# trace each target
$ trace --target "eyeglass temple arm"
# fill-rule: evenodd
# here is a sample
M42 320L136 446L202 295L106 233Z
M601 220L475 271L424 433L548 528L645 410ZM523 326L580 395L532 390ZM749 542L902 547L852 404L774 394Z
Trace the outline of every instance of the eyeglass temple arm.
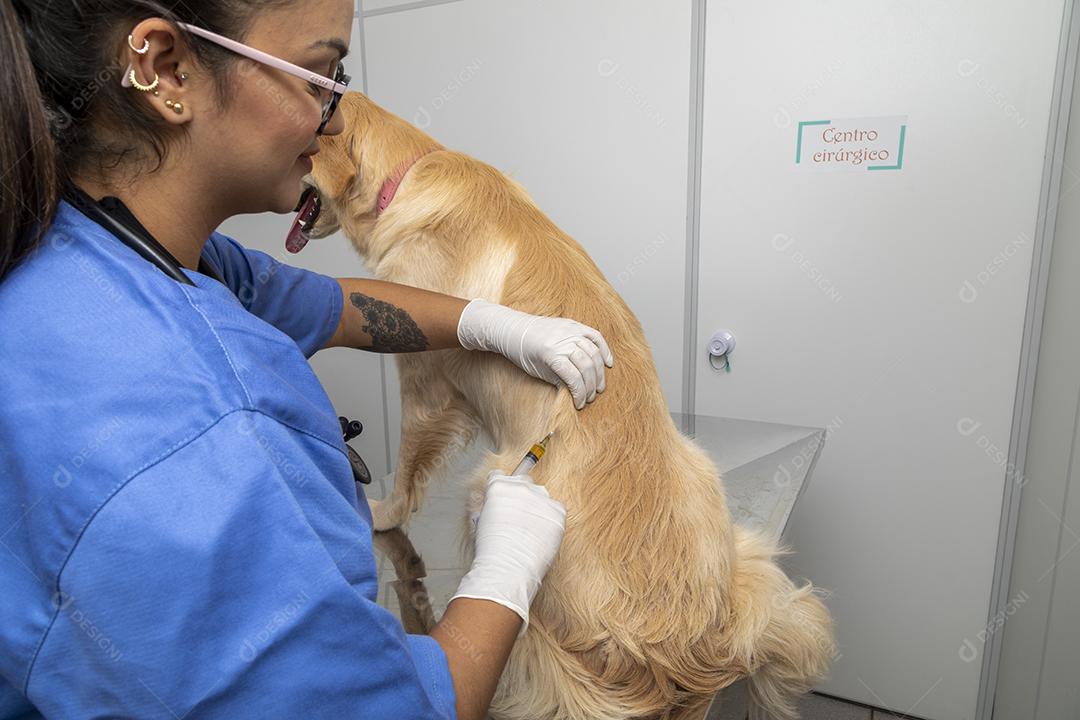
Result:
M348 86L340 83L264 52L250 47L242 43L212 32L191 24L181 22L177 24L191 32L248 58L268 65L340 94L348 92ZM122 86L131 87L130 74L133 66L129 64L121 81Z

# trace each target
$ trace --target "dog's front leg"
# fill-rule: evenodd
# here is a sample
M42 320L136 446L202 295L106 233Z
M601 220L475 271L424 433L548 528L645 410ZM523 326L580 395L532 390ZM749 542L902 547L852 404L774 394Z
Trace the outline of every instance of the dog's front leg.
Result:
M401 442L393 489L388 498L382 501L369 500L372 513L374 530L382 531L402 526L420 506L432 477L445 467L474 437L479 427L466 401L444 376L440 369L443 359L437 351L420 354L401 354L397 358L401 384L402 415Z

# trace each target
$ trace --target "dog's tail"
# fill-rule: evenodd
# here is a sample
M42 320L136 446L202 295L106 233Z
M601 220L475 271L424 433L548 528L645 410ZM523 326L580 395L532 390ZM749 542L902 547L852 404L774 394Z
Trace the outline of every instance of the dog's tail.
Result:
M832 619L813 584L796 586L773 559L777 556L791 553L759 533L736 526L736 563L733 574L731 641L750 659L748 685L750 700L750 720L798 720L797 704L798 698L827 676L835 650Z

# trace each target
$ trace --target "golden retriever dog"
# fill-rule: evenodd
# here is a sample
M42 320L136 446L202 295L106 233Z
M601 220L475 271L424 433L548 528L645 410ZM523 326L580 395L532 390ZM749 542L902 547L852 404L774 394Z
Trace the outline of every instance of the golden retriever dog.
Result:
M468 511L479 511L489 470L511 470L530 446L553 429L547 453L531 475L567 508L564 542L532 605L527 633L515 644L490 710L493 718L529 720L606 720L702 717L716 691L748 676L752 718L798 718L797 699L826 675L834 647L831 617L811 582L797 587L774 561L789 549L733 523L717 469L706 453L680 432L670 417L647 342L638 320L580 245L543 214L520 184L491 166L445 146L355 91L341 100L347 131L324 139L308 182L316 188L322 209L311 238L342 230L377 278L465 298L482 297L532 314L569 317L601 331L616 360L606 372L606 391L579 412L568 391L529 376L499 354L458 349L398 354L403 418L395 484L386 501L370 503L377 532L401 526L422 503L430 478L482 428L495 443L471 477L462 528L468 528Z

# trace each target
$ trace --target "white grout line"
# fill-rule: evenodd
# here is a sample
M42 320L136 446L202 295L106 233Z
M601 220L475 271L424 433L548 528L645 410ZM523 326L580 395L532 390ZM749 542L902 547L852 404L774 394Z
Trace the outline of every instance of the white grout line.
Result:
M363 0L357 0L357 4L356 17L358 25L360 48L361 72L361 86L363 94L368 95L368 82L366 48L366 28L364 21Z
M705 56L705 22L706 0L692 0L691 32L690 101L687 196L687 212L684 305L685 324L684 331L683 385L682 412L685 418L684 432L692 436L695 431L695 406L698 322L698 276L700 237L700 213Z
M379 363L382 400L382 429L383 433L386 468L384 475L393 471L391 452L389 415L388 408L387 372L386 364L387 360L386 354L380 354ZM356 17L358 24L360 46L361 76L361 89L364 94L368 95L368 84L365 27L364 21L363 0L357 0Z

